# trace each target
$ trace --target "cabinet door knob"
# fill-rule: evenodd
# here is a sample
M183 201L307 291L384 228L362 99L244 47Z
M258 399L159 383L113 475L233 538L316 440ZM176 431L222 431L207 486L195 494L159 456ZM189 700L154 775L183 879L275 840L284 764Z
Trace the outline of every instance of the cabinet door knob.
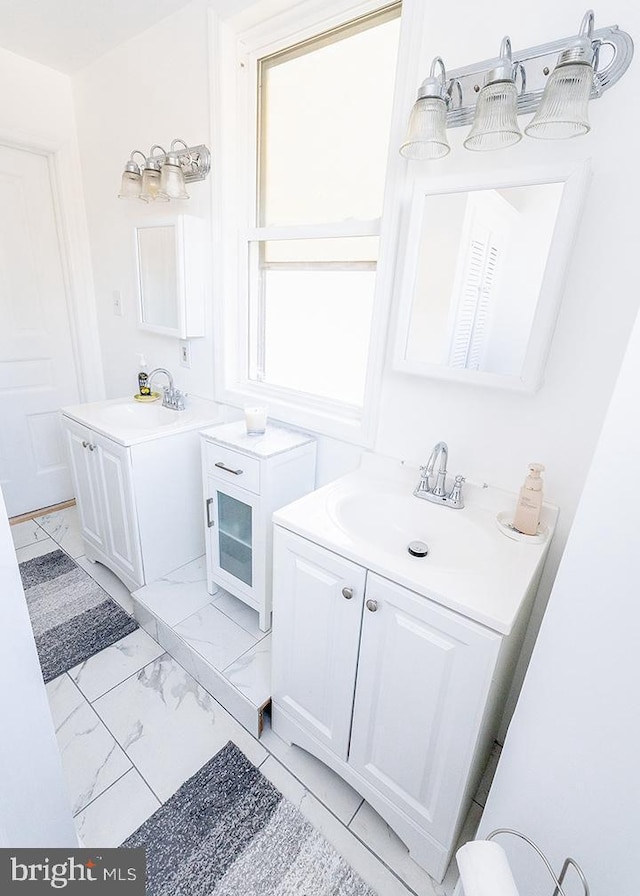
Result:
M82 444L83 448L87 448L89 445L89 444L86 440L82 440Z
M88 444L88 447L90 451L94 451L96 446L93 444Z
M354 593L353 588L349 587L350 586L346 586L342 588L342 594L345 599L352 599Z
M372 599L368 599L366 602L366 606L369 611L372 612L376 612L378 608L378 603L376 600Z

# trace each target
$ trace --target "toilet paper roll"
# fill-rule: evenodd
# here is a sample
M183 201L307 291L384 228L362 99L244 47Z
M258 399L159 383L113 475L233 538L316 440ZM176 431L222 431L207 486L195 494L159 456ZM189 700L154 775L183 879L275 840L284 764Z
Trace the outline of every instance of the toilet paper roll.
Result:
M469 841L457 851L456 857L465 896L518 896L518 892L505 851L497 842L485 840Z

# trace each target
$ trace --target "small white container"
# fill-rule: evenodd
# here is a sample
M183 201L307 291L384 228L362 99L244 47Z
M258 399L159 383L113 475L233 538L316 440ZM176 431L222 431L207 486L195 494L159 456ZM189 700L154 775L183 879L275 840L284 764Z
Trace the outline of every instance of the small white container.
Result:
M266 430L267 408L262 406L248 407L244 410L247 435L258 435L263 434Z

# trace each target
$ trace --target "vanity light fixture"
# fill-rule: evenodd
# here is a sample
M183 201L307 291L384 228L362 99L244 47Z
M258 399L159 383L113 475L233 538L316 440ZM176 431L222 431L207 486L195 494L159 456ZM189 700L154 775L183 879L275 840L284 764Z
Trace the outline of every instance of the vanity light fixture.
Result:
M517 142L521 137L516 115L537 113L523 131L528 136L547 139L563 139L587 133L589 129L587 110L589 100L598 98L622 77L630 65L634 52L633 39L616 25L594 30L594 10L588 10L576 35L512 53L509 38L502 39L500 56L451 71L445 76L443 67L440 95L445 103L445 124L447 128L474 125L464 142L466 149L496 149ZM414 120L418 115L418 105L426 98L421 88L410 118L408 135L400 150L401 154L412 159L442 158L446 153L434 154L430 133L422 141ZM451 104L451 96L454 89L458 92L459 103ZM430 77L425 80L423 87L435 76L433 60ZM516 88L515 79L519 75L521 82L520 90ZM419 142L431 144L422 149L414 144Z
M168 154L160 145L153 145L147 155L135 149L125 165L118 198L136 198L148 202L190 198L184 184L205 179L209 172L211 159L209 149L204 145L190 147L182 140L177 138L171 142ZM142 156L143 163L136 162L135 156Z

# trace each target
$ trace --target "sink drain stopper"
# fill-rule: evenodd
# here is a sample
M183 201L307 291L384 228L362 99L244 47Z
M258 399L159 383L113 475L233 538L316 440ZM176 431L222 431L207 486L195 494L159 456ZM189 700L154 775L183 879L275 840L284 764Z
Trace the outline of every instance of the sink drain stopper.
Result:
M419 557L423 557L427 556L429 550L427 544L421 541L412 541L408 546L408 551L412 556Z

